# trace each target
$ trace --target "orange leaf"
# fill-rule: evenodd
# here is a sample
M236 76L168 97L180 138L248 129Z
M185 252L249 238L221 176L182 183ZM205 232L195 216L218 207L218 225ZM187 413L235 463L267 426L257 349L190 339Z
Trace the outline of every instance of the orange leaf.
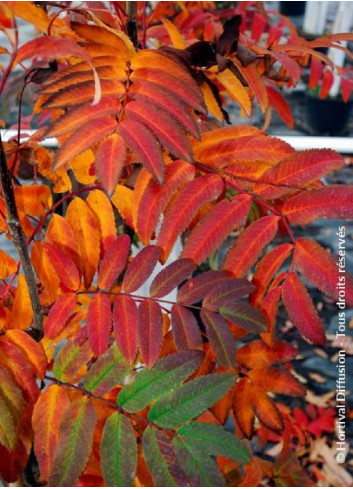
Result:
M101 183L103 188L110 196L113 194L125 162L126 156L126 149L124 141L119 134L113 134L106 139L100 144L96 153L95 166L97 176Z
M58 91L50 95L43 94L43 97L47 97L42 102L41 107L46 109L66 109L71 106L76 106L85 103L87 104L93 97L95 93L95 85L90 81L86 81ZM109 96L111 95L120 98L125 92L123 84L117 80L102 80L100 83L103 96Z
M255 415L251 407L251 402L252 390L250 382L247 378L241 378L237 383L234 390L234 400L233 409L235 417L240 428L244 434L248 438L252 437Z
M89 121L80 128L79 134L74 134L66 140L58 152L54 160L54 170L55 170L68 163L76 156L88 149L99 142L104 138L112 133L116 130L117 125L115 120L109 117L102 117Z
M99 190L92 190L89 194L85 202L95 215L99 222L99 225L102 242L101 250L101 254L104 254L108 247L114 240L116 236L116 231L115 218L114 214L113 207L109 199L105 194L105 193Z
M297 349L290 344L281 340L277 340L271 347L262 340L255 340L239 348L236 353L236 361L248 368L255 368L268 366L288 362L297 356Z
M58 214L53 214L48 226L45 238L47 242L52 244L63 252L71 258L75 263L79 271L81 271L81 265L79 253L79 247L74 235L73 231L68 221L63 217Z
M9 329L20 329L25 330L31 325L33 318L32 306L25 277L22 274L18 276L18 282L12 307L9 320Z
M33 369L36 375L39 379L43 379L45 375L47 366L47 359L41 344L32 339L30 335L23 331L18 329L15 329L6 331L6 338L12 342L21 352Z
M100 241L99 222L95 214L82 199L76 197L69 205L66 214L66 218L72 229L77 242L78 241L83 271L85 286L88 287L91 283L99 262L100 246Z
M52 199L50 189L47 185L36 185L32 184L32 185L23 186L15 188L15 196L16 202L18 209L22 211L26 214L34 216L41 216L51 207L52 203Z
M1 280L5 280L8 276L16 272L17 268L17 264L15 260L9 255L2 250L0 250L0 278Z
M44 304L49 304L55 301L60 292L59 283L59 279L48 253L44 241L35 241L31 251L31 257L32 263L38 276L43 289L42 294L42 300Z
M108 349L109 345L110 335L112 323L111 305L108 296L104 294L98 293L93 296L89 303L87 315L87 334L92 350L96 356L100 356Z
M103 97L99 104L92 106L85 104L74 108L63 115L49 126L47 131L45 134L47 137L52 136L56 137L75 130L81 128L83 124L90 120L105 116L114 115L118 110L120 105L115 96L106 96L108 97Z
M251 101L248 93L246 89L242 84L238 77L228 68L223 71L216 74L216 77L218 80L224 87L228 93L231 99L237 101L247 116L251 116L252 106Z
M301 333L303 337L313 343L317 344L324 345L326 341L324 326L318 315L311 298L307 290L295 273L289 273L282 287L282 297L290 319Z
M34 434L34 449L39 466L40 472L40 479L47 482L51 469L55 451L59 443L59 429L63 414L70 404L69 398L65 390L61 386L55 385L50 385L39 397L35 405L33 413L32 423Z
M182 71L187 75L182 78L176 77L176 73L166 71L164 66L164 70L153 68L155 67L147 68L137 68L132 75L132 80L141 79L152 82L168 90L168 92L178 100L202 113L205 111L201 92L195 82L187 73L185 69ZM162 64L157 68L162 68L164 59L159 60Z
M258 385L259 387L267 392L273 392L271 393L290 396L299 397L305 396L306 390L304 386L299 381L299 380L287 371L268 367L266 368L258 368L252 369L249 373L249 377L253 383Z
M236 277L243 277L256 261L264 248L274 237L277 233L279 218L278 216L265 216L256 221L243 231L236 241L234 246L231 248L226 257L222 268L227 271L231 272Z

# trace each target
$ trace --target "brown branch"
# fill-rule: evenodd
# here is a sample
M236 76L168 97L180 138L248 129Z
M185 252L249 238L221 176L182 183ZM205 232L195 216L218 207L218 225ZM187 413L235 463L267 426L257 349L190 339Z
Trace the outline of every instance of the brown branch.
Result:
M7 211L7 222L14 246L16 247L21 263L28 289L32 306L33 314L33 323L32 328L37 333L38 337L42 337L42 312L33 268L31 263L24 233L19 221L18 211L15 200L11 174L7 166L6 157L0 134L0 178L2 187L2 191Z
M138 45L137 24L137 2L135 1L127 1L125 2L126 6L126 13L128 18L126 26L126 29L127 33L135 47L139 46Z

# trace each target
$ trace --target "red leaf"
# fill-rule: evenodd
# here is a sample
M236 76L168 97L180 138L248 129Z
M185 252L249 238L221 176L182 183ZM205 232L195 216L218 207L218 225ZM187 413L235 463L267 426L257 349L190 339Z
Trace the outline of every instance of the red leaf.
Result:
M46 372L48 360L44 351L42 344L37 342L26 332L19 329L12 329L6 331L6 338L12 343L21 351L38 378L43 380Z
M130 239L128 235L124 234L120 236L116 236L105 252L99 268L98 279L98 287L101 289L109 289L118 278L121 272L124 270L130 249Z
M113 118L109 117L101 117L90 121L89 121L80 128L79 134L75 133L66 140L57 153L54 160L53 171L70 162L74 157L88 149L116 130L117 124Z
M296 348L287 342L280 340L276 341L272 346L270 346L262 340L255 340L237 349L236 356L236 361L248 368L253 368L264 367L277 364L285 363L293 359L297 356L298 352Z
M17 384L23 391L25 400L31 403L35 403L38 397L40 391L35 378L35 372L28 360L21 349L5 336L1 336L0 339L0 364L4 365L12 374L15 379Z
M322 82L320 91L319 96L320 99L323 99L327 97L333 84L334 80L334 76L332 70L327 67L326 68L322 78Z
M107 295L99 293L96 293L91 299L88 306L87 317L87 334L89 342L93 352L96 356L100 356L108 349L109 345L112 318L110 301Z
M167 165L165 179L163 186L161 186L150 177L146 183L146 173L144 169L140 172L135 188L134 199L135 203L134 214L134 223L138 234L143 244L148 244L157 225L159 218L165 207L179 186L193 179L195 172L195 168L191 165L182 161L174 161Z
M118 110L120 105L116 97L112 96L103 97L99 104L93 106L91 105L84 104L67 112L49 126L47 131L45 134L46 137L57 137L80 128L85 123L89 120L95 119L104 116L114 115Z
M284 262L289 256L293 247L290 243L285 243L276 247L264 256L258 264L252 279L252 282L257 289L251 296L252 303L256 305L260 302L272 280Z
M146 168L159 183L162 184L164 180L164 162L161 150L156 140L151 132L141 123L135 120L123 120L119 125L118 131L125 141L125 142L130 149L141 161Z
M129 95L136 99L146 103L153 104L161 108L180 124L193 136L198 140L200 133L199 128L190 114L187 107L182 102L176 101L172 98L166 89L146 80L137 80L132 86L129 91Z
M170 264L155 276L150 287L150 295L154 297L163 297L169 294L173 290L182 282L194 271L196 267L195 263L191 260L186 258L182 258L175 261Z
M135 102L130 102L126 107L125 112L132 120L136 120L141 123L153 133L153 134L168 151L177 157L185 160L191 163L191 147L185 133L176 121L167 112L148 103L139 101Z
M153 245L149 245L140 250L139 252L133 259L131 263L129 264L124 277L122 285L123 290L130 293L136 291L147 279L153 271L160 257L160 247Z
M50 261L54 268L59 278L61 284L68 290L75 291L79 289L81 280L80 274L76 265L72 258L55 245L49 243L45 243L44 246L48 254Z
M204 299L203 306L208 309L215 310L229 303L229 301L236 301L246 296L251 292L255 291L255 287L248 281L244 279L235 279L228 277L222 282L210 287L210 292L206 295Z
M166 211L157 242L157 245L161 247L163 251L163 261L166 260L178 236L185 230L197 213L201 206L208 202L215 200L221 194L224 185L221 177L214 175L204 175L186 184L173 201Z
M251 197L247 195L234 196L232 201L223 200L215 205L209 213L195 226L185 244L182 254L182 258L189 258L199 265L209 256L218 249L223 242L235 228L241 224L247 216L249 212L251 204Z
M317 344L324 345L326 341L324 326L318 315L311 298L304 285L295 273L289 273L282 287L282 297L290 319L300 332L302 336L311 342Z
M69 319L74 313L74 308L76 304L77 299L76 294L71 292L63 294L59 297L51 308L49 312L48 318L44 324L44 330L45 334L49 339L53 339L57 337L64 329L66 324Z
M248 270L252 267L257 260L260 254L267 244L273 239L277 232L279 219L281 219L277 216L265 216L256 221L243 231L236 241L234 246L231 248L226 257L222 268L227 271L231 272L233 276L238 277L244 276Z
M321 78L323 70L323 64L319 61L312 57L311 62L310 71L308 87L312 90L313 89L317 86Z
M225 272L219 271L215 271L211 270L211 271L204 272L189 280L179 289L177 297L179 302L183 304L190 305L200 301L211 291L213 287L223 283L223 282L231 277Z
M216 355L218 365L232 368L235 362L235 341L227 323L218 313L212 312L202 308L201 317L206 329L207 335L211 344L212 348Z
M293 59L285 54L273 50L269 51L268 50L269 55L276 59L277 62L278 60L287 71L290 76L293 85L296 85L300 79L301 75L301 68L297 62Z
M163 331L163 320L162 311L160 305L151 299L145 299L140 305L138 309L138 342L142 360L146 364L147 368L151 368L155 363L157 361L162 343Z
M353 219L353 186L337 185L321 188L321 189L302 192L293 197L286 202L283 207L283 212L292 224L307 224L314 220L319 218L334 219Z
M171 311L171 318L174 341L176 347L178 351L183 350L187 350L202 349L203 344L202 339L201 332L194 314L188 309L178 305L174 304Z
M253 20L251 26L251 38L257 43L258 43L263 33L266 26L266 22L265 18L261 15L255 12L253 18Z
M325 294L337 300L340 298L340 290L344 289L344 297L348 305L353 306L353 276L346 271L345 266L341 265L339 259L335 260L333 256L316 242L307 238L299 238L296 243L295 262L295 267L303 274L306 279ZM340 272L340 266L343 268L344 272Z
M311 183L326 175L334 170L344 167L345 163L343 157L336 152L328 149L316 149L297 152L278 163L275 167L271 168L261 176L261 180L272 183L270 185L262 184L257 184L253 190L264 199L276 199L295 190Z
M126 360L131 364L135 361L138 347L137 340L138 310L135 301L130 296L119 295L114 302L113 313L114 337L119 349Z
M100 144L96 153L95 162L95 168L97 176L101 183L103 188L110 196L113 194L122 170L126 157L126 147L124 141L121 136L117 134L113 134L107 138Z
M290 106L282 94L277 90L270 86L266 86L267 91L270 105L274 108L280 118L286 125L292 129L294 129L294 120L291 108Z

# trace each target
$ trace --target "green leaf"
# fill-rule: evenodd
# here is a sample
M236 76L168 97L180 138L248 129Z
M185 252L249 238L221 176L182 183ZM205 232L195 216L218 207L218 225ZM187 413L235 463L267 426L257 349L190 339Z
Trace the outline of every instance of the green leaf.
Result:
M6 404L5 400L0 397L0 442L6 449L10 451L13 449L17 439L16 426L11 412L8 405Z
M234 385L235 379L234 375L230 374L213 374L198 378L182 386L175 391L168 394L155 403L149 412L148 417L150 421L155 423L162 427L171 429L197 417L214 404Z
M96 395L101 395L108 392L122 382L130 370L130 367L127 365L117 347L114 343L91 367L84 381L84 387L89 391Z
M59 443L55 452L51 473L48 482L49 486L57 487L74 486L87 464L91 453L93 440L93 435L96 423L96 414L94 409L90 402L86 397L75 401L68 407L63 416L59 430Z
M150 370L144 370L137 374L133 383L124 387L120 392L117 399L118 405L128 412L136 412L140 411L156 399L178 387L184 381L198 368L203 358L203 353L198 351L185 351L169 355L158 361L154 367Z
M226 457L238 463L250 463L251 459L251 455L248 448L244 442L231 433L226 431L223 427L204 423L198 423L196 422L185 425L178 429L177 434L181 436L185 444L191 449L196 449L208 455Z
M176 487L180 484L177 484L170 470L170 464L176 464L176 455L172 445L168 438L159 431L149 426L145 431L143 437L143 454L150 474L156 487Z
M130 420L125 416L118 413L113 413L106 421L104 427L100 446L101 466L104 480L108 487L133 487L137 464L137 443Z
M194 448L189 447L178 437L173 438L173 444L176 449L177 460L180 466L190 479L193 487L224 487L226 483L223 476L216 463L212 458L204 455L204 453Z

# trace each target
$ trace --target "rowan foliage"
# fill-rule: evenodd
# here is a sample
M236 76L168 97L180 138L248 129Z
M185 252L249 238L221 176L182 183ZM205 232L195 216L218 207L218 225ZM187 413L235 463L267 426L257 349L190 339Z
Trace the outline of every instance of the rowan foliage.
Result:
M228 124L227 99L235 100L244 115L251 115L256 105L269 125L272 109L292 128L294 119L280 89L298 83L304 66L313 62L331 65L331 61L315 48L329 46L345 49L338 41L352 39L351 35L326 36L309 42L300 37L287 19L267 15L256 2L240 2L239 7L217 10L213 2L158 2L154 10L137 1L137 15L129 20L121 2L75 4L55 2L0 2L1 30L8 36L11 49L1 49L10 59L3 73L1 90L11 82L11 71L20 66L25 84L37 86L31 122L41 128L25 142L14 141L3 144L2 175L9 174L22 242L14 233L14 218L4 177L0 199L0 232L28 252L30 268L35 278L33 290L23 256L19 263L0 249L0 380L0 475L7 482L14 482L32 470L32 446L39 467L38 484L57 486L187 486L257 485L274 477L278 485L312 485L294 454L294 447L306 444L303 432L279 401L278 396L305 397L305 387L294 374L290 362L298 355L297 348L275 333L278 304L283 303L292 322L304 338L315 344L325 344L325 327L307 290L307 280L334 301L338 299L336 259L311 238L296 238L295 225L305 225L319 218L353 219L353 187L341 185L326 186L320 178L346 165L342 156L329 149L297 152L288 144L255 127ZM271 466L254 453L249 440L259 435L276 436L283 442L281 454ZM20 47L14 33L19 19L34 26L39 35ZM346 275L346 303L353 306L353 277ZM47 137L57 138L59 148L55 152L39 144ZM174 245L182 239L181 254L170 259ZM23 170L30 167L33 183L21 180Z

